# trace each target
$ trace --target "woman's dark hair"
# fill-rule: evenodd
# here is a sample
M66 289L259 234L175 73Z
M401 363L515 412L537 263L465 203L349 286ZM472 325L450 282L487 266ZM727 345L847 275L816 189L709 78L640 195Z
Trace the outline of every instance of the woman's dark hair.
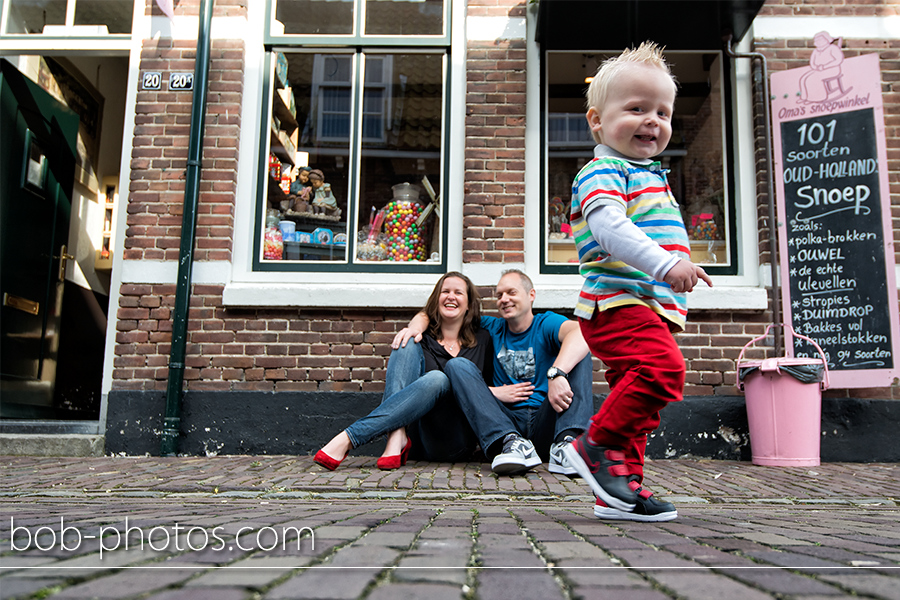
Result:
M469 306L464 318L459 335L459 342L462 347L471 347L476 344L475 331L477 326L480 326L481 310L481 298L476 287L468 277L458 272L448 272L441 277L436 284L426 303L424 310L429 319L428 333L437 340L442 340L441 328L442 324L442 319L439 309L440 294L444 281L449 278L458 278L465 282Z

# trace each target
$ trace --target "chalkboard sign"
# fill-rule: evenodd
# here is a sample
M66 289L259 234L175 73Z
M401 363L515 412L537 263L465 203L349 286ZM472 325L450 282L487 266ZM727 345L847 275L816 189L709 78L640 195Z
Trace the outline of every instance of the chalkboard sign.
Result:
M812 69L797 69L773 75L773 91L782 93L773 99L777 189L784 317L799 332L815 340L826 354L834 387L887 387L900 370L896 285L894 281L884 130L876 54L847 60L822 83L810 78L818 74ZM819 355L812 346L798 338L788 339L788 354L799 357ZM863 59L869 80L847 66Z
M787 245L781 250L787 254L792 323L795 330L815 340L827 352L831 369L893 368L895 361L891 347L891 330L882 228L882 220L873 113L871 109L781 123L781 132ZM795 356L814 356L816 351L798 338L794 345Z

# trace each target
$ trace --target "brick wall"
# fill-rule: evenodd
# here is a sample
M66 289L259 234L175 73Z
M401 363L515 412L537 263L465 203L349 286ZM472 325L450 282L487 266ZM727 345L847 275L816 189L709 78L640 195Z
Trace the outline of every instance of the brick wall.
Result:
M168 92L168 80L164 76L161 91L140 91L137 95L124 259L129 260L178 260L191 115L192 92ZM211 47L209 85L198 214L197 247L196 260L230 260L238 153L243 65L243 42L236 40L214 40ZM194 72L196 40L146 40L140 64L141 71Z
M213 7L213 16L246 16L247 12L247 7L249 0L211 0L214 2ZM190 15L195 16L199 14L200 0L176 0L173 4L173 12L176 17L181 16ZM157 4L156 0L145 0L145 14L149 14L153 16L164 16L164 14Z
M390 340L411 316L411 311L311 309L235 309L222 307L222 286L195 285L190 308L185 387L190 390L257 391L382 391ZM524 261L525 42L517 41L469 42L467 63L465 177L463 250L465 262L515 263ZM139 94L126 241L126 260L173 260L177 258L190 106L190 96L165 91ZM214 41L198 234L198 260L230 260L239 136L243 43ZM166 384L174 285L124 285L118 307L113 390L163 390ZM745 342L764 331L772 313L693 311L685 333L678 337L688 369L685 393L690 396L737 395L734 363ZM846 41L845 56L877 50L882 56L892 194L900 198L900 83L897 40ZM141 68L193 70L193 43L145 40ZM792 68L808 62L811 40L784 41L756 40L756 49L769 56L771 70ZM469 0L469 16L524 16L525 4L499 0ZM769 2L761 14L778 14L782 11L836 11L845 6L824 2ZM834 390L832 395L900 399L898 389ZM760 186L760 248L763 261L768 260L765 185ZM245 2L216 2L216 15L245 10ZM195 14L200 0L182 0L175 14ZM855 6L859 11L897 10L897 3ZM608 392L597 361L594 393ZM483 288L487 313L494 314L493 288ZM900 209L894 200L895 240L900 230ZM752 359L766 356L765 348L750 351ZM148 0L148 10L159 13L154 1ZM757 123L762 125L758 104Z
M515 40L492 43L469 43L467 62L465 188L463 234L463 262L524 263L525 114L526 94L525 70L526 52L524 41Z
M503 0L469 0L467 4L467 15L476 17L487 16L501 17L505 16L512 17L525 17L527 1Z
M887 16L900 14L900 4L894 0L870 0L866 1L848 0L768 0L759 12L759 16Z

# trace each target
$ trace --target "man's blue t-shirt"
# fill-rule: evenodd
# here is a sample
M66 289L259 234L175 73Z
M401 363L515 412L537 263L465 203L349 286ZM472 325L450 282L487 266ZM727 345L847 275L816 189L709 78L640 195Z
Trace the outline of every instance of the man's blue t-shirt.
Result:
M528 400L510 405L511 409L527 406L539 407L547 398L548 388L547 372L557 357L560 349L559 332L562 325L568 320L564 317L552 312L546 312L535 315L531 325L526 331L517 334L510 331L506 321L499 317L481 316L481 326L491 334L494 346L494 386L499 386L525 382L529 382L535 386L532 396Z

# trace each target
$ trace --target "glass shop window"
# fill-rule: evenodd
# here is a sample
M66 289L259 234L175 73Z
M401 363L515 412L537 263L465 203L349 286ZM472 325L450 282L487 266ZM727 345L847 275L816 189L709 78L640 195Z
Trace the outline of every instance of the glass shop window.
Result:
M277 0L275 14L279 34L290 35L341 35L390 36L412 35L421 36L443 36L446 32L446 6L443 0Z
M669 145L657 159L669 170L668 182L681 211L691 242L692 260L717 274L736 273L733 187L728 149L730 136L728 107L730 91L727 63L718 52L670 52L665 53L679 84L672 124L673 132ZM567 272L578 264L578 256L569 222L572 183L575 175L593 156L594 142L585 118L585 92L591 77L602 62L614 54L552 51L545 52L544 71L545 93L544 168L545 199L543 203L544 267L547 272Z
M257 268L263 270L294 270L332 268L348 270L386 266L440 265L441 261L441 191L444 178L445 115L447 62L445 50L420 50L318 51L285 49L271 54L271 110L265 122L269 133L263 137L265 175L259 217ZM326 10L343 3L326 2Z
M37 34L79 36L97 36L111 34L131 34L134 5L134 0L6 0L8 7L3 34Z

